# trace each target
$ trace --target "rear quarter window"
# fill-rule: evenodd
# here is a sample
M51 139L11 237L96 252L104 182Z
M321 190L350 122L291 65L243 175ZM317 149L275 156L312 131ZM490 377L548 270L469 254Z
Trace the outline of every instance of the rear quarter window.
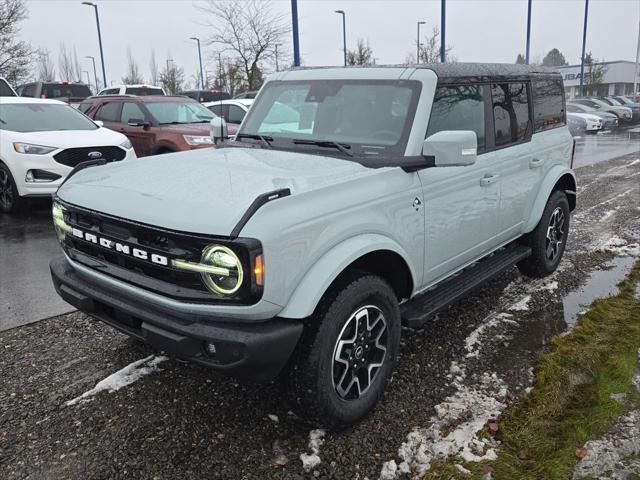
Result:
M564 92L563 86L561 80L549 79L536 80L532 83L534 108L534 128L536 132L547 130L565 125L565 115Z

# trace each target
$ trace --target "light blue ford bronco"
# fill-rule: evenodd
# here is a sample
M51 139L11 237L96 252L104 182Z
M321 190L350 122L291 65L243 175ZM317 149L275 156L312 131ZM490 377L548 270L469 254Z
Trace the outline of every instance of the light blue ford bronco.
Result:
M310 419L336 429L354 423L372 409L385 390L399 352L401 325L420 326L443 308L515 263L525 275L540 277L554 272L562 257L568 233L570 213L576 206L576 182L572 169L573 141L566 124L563 86L560 74L527 65L455 64L361 68L305 69L274 73L264 85L233 141L219 139L225 126L219 121L212 129L218 148L102 165L82 164L59 189L53 203L54 223L64 254L50 263L57 292L73 306L131 336L177 356L240 377L265 380L280 376L291 396Z

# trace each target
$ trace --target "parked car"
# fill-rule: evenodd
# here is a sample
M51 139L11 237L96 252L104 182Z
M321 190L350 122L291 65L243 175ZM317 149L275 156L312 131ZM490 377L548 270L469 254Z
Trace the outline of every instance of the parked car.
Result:
M525 274L540 278L555 271L563 255L577 192L572 165L573 139L566 125L562 76L535 66L450 63L418 66L308 69L274 73L267 81L234 140L219 147L123 164L83 168L58 190L53 216L65 255L51 261L52 280L60 296L77 308L133 337L180 357L229 374L264 380L280 375L300 414L336 429L360 420L383 396L400 350L401 326L419 327L438 311L514 264ZM270 111L282 104L301 111L297 122L276 123ZM436 348L438 337L426 341L423 348Z
M612 106L625 107L631 109L632 113L632 122L636 123L640 121L640 105L630 102L627 103L615 98L611 97L601 97L600 100Z
M255 99L258 93L258 89L254 91L246 91L241 93L234 96L233 99L237 100L242 99Z
M588 133L596 133L603 129L602 119L594 115L589 114L585 113L572 113L567 108L567 117L572 119L581 118L585 121L584 125L583 130Z
M69 172L80 163L90 160L104 160L108 162L132 159L136 157L131 144L125 136L100 126L70 106L60 101L13 97L4 97L0 103L0 175L0 211L6 213L17 212L26 205L26 199L33 197L50 197L62 183Z
M91 97L80 105L79 109L92 119L103 121L105 127L125 134L132 143L138 156L154 155L213 146L210 134L210 122L215 116L211 111L192 99L180 96L109 96ZM237 129L230 125L229 133L234 134Z
M567 112L569 113L587 115L591 117L598 117L601 121L601 129L612 129L619 126L618 118L615 114L607 112L599 111L585 105L569 102L567 102Z
M190 90L186 91L178 92L178 95L186 96L202 103L207 102L217 101L230 99L231 97L228 93L220 90L214 89L207 90Z
M235 125L239 126L244 118L250 107L253 100L224 100L217 102L206 102L202 104L218 116L224 118L225 122L230 125Z
M33 82L21 85L17 89L18 94L23 97L55 99L68 103L76 107L83 100L91 95L91 89L85 84L80 83L58 82Z
M627 106L640 105L640 103L632 99L631 96L614 96L610 98L614 98L619 101L623 103L624 106Z
M572 100L573 103L584 105L600 111L609 112L614 114L619 118L619 123L632 121L632 112L630 108L619 106L614 106L599 99L595 98L577 98Z
M18 95L16 93L11 86L4 77L0 77L0 97L7 96L5 97L16 96Z
M570 131L573 136L578 136L585 132L587 128L587 121L579 115L567 112L566 118L567 120L567 125Z
M97 95L99 96L110 95L133 95L137 96L160 95L166 95L166 93L162 87L143 84L135 84L133 85L118 85L102 89Z

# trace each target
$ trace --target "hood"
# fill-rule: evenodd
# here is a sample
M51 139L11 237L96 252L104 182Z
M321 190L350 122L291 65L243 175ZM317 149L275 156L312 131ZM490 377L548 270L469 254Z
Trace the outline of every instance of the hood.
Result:
M12 137L23 142L46 146L61 148L65 148L119 145L127 139L123 134L100 126L100 128L93 130L72 130L50 131L22 133L18 132L12 132Z
M228 236L257 196L278 189L289 188L293 196L309 191L374 174L384 169L371 169L349 160L302 153L252 148L224 148L220 149L204 149L144 158L129 162L117 162L80 171L59 189L58 194L62 200L82 207L147 224L185 232Z

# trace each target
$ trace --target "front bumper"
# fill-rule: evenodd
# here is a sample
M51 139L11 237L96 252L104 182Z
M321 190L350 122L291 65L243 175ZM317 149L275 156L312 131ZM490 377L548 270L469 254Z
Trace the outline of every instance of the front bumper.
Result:
M266 380L274 378L286 364L300 337L303 326L301 321L276 318L261 322L240 323L229 318L178 313L158 305L153 306L118 296L104 286L81 279L64 256L58 256L51 261L50 268L55 289L63 299L78 309L137 339L176 356L238 377L256 380ZM214 355L208 354L204 346L213 342L216 351Z

